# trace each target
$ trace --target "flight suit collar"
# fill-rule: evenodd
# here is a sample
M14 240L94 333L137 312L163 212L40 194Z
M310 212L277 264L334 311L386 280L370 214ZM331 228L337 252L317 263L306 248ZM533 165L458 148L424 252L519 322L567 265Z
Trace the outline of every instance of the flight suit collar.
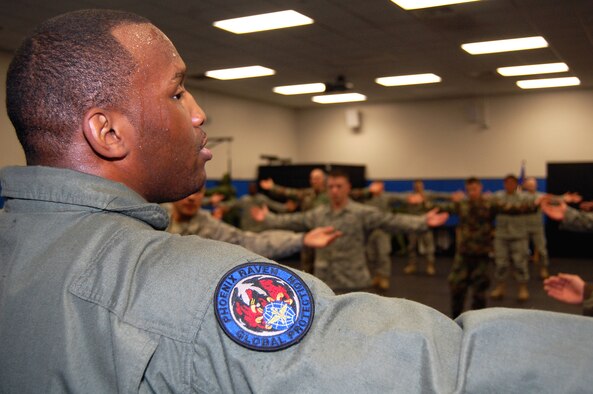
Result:
M160 230L167 228L169 219L166 211L156 204L149 203L138 194L123 184L111 181L100 177L66 169L38 166L28 166L24 167L7 167L0 170L1 196L8 200L5 207L13 207L17 210L19 205L24 200L31 205L38 203L43 203L43 210L48 211L53 209L58 210L72 209L110 211L126 215L145 222L154 228ZM20 201L14 203L9 199L15 199Z

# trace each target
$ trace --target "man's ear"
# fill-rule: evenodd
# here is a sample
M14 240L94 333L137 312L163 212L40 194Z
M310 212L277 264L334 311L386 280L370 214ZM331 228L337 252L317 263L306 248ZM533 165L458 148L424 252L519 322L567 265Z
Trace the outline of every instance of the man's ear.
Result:
M104 158L117 160L125 158L129 153L129 147L132 145L130 139L133 133L132 126L126 116L116 111L107 110L99 108L92 108L85 114L83 122L83 132L86 139L93 150L99 155Z

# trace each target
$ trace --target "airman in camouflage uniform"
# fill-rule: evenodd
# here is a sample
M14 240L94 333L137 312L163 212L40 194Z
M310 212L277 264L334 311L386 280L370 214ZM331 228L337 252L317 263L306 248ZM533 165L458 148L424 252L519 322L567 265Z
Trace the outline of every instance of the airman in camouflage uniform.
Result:
M296 231L301 231L320 226L331 226L342 232L342 236L326 248L316 251L315 266L315 275L327 283L334 291L342 292L366 289L371 285L371 279L365 255L365 239L367 234L374 229L379 228L389 232L406 231L421 231L429 228L428 224L441 225L446 221L448 214L437 214L433 212L426 215L411 215L386 213L353 201L349 197L351 187L347 173L336 171L329 175L328 184L330 199L330 205L321 206L306 212L279 215L269 214L265 215L265 222L268 227L290 229ZM432 222L433 217L437 222Z
M366 254L372 278L372 285L380 291L388 290L390 286L390 281L392 264L391 255L392 250L391 241L391 234L379 228L371 231L367 239L366 248ZM369 206L374 207L383 212L392 213L394 204L406 202L408 193L385 192L383 181L375 181L369 187L360 193L365 199L364 204Z
M427 264L426 269L426 273L432 276L436 274L435 259L435 244L433 231L429 229L426 231L408 234L408 262L404 269L404 274L412 274L416 272L417 268L417 261L418 249L425 255ZM451 193L443 193L425 190L423 181L419 180L415 180L413 186L413 193L422 197L422 201L427 201L439 199L450 199ZM405 212L416 215L423 215L426 211L426 207L423 203L407 203Z
M545 230L542 211L539 210L533 213L524 215L525 223L528 239L532 241L539 260L540 268L540 277L543 279L549 277L549 257L546 244ZM523 189L525 194L531 198L536 199L545 194L537 191L537 180L533 177L527 177L523 183Z
M268 179L260 181L260 188L267 190L276 195L281 196L298 201L301 211L307 211L321 205L325 205L329 203L329 199L326 192L326 183L325 174L322 169L316 168L311 171L310 176L310 188L292 188L276 185L272 179ZM313 273L314 266L315 252L313 249L304 247L301 252L301 270L309 273Z
M518 301L525 301L529 299L529 293L527 285L529 279L528 260L528 240L526 224L524 215L514 215L500 212L496 217L496 228L494 242L495 264L495 274L496 286L489 296L494 299L504 298L506 286L505 282L509 272L510 260L512 260L514 267L514 275L519 285L517 297ZM518 181L517 177L513 175L507 175L504 179L504 190L496 192L493 197L502 205L516 205L535 200L517 191ZM532 212L536 212L536 207L534 206Z

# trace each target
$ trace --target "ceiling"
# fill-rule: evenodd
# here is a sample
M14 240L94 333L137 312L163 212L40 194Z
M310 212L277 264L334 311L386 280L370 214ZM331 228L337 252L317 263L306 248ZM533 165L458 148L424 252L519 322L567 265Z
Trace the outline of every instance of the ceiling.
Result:
M496 72L496 67L564 61L570 68L569 72L551 76L577 76L582 80L579 89L593 89L593 0L492 0L406 12L388 0L53 0L0 0L0 50L12 52L29 30L44 19L68 11L84 8L114 8L132 11L150 19L172 39L188 66L188 84L196 88L295 108L318 107L322 105L311 102L311 95L283 96L271 92L274 86L317 82L333 82L341 74L353 85L353 91L366 95L371 103L469 97L504 94L530 94L514 85L518 77L501 77ZM281 10L293 9L315 20L313 25L241 35L237 35L212 27L213 21ZM459 48L461 43L528 36L541 35L551 44L548 48L498 54L471 56ZM274 76L240 80L222 81L205 78L202 74L208 70L261 64L277 71ZM384 87L373 82L376 77L433 72L442 77L442 83L402 87Z

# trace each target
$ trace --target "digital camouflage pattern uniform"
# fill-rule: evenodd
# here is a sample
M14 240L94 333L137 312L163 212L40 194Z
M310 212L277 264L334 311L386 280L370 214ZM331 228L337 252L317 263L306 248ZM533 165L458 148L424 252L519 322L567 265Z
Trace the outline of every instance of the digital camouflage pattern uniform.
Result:
M321 279L333 289L338 292L358 290L368 288L372 282L365 255L365 247L366 237L372 230L380 228L391 233L402 231L424 231L428 228L425 216L387 213L371 207L349 200L346 206L338 211L333 211L329 205L323 205L308 211L290 214L268 214L264 222L269 228L282 228L297 231L304 231L321 226L332 226L344 234L327 247L316 251L314 267L315 276Z
M307 211L318 206L329 204L329 198L326 191L317 192L314 188L294 188L286 187L274 184L274 185L270 190L271 193L298 201L300 211ZM301 270L308 273L314 273L315 248L303 247L300 257Z
M408 234L408 262L404 270L405 273L412 273L416 271L417 259L420 250L425 256L427 264L427 273L435 274L435 254L436 250L433 230L429 229L422 232L414 232ZM425 203L411 204L406 204L404 212L415 215L421 215L426 213L428 204L433 201L444 199L450 199L451 193L438 192L426 190L421 193L424 199Z
M366 251L369 267L372 277L379 276L386 278L390 278L392 265L391 256L392 249L391 242L391 233L378 228L371 231L367 238ZM378 195L371 195L368 199L364 201L364 204L378 209L383 212L393 213L393 204L405 202L409 193L384 192Z
M196 235L203 238L216 240L243 246L253 252L269 258L273 258L277 259L289 256L300 251L303 245L303 234L289 231L275 230L271 230L255 233L247 231L243 231L235 227L215 218L207 210L199 210L188 222L177 222L170 220L167 231L174 234L187 235ZM163 204L161 205L171 213L173 208L171 204Z
M532 240L534 248L537 252L539 256L539 264L543 267L549 267L549 257L547 249L547 243L545 233L545 227L543 214L539 208L537 211L523 215L524 220L527 233L528 241ZM539 197L544 195L546 193L538 192L531 193L529 192L524 192L527 199L534 201Z
M577 210L568 206L563 220L561 223L561 229L566 230L582 232L593 232L593 212L588 212ZM587 316L593 317L593 283L586 283L584 291L583 314Z
M254 195L247 194L237 199L227 202L223 202L219 205L224 208L234 209L235 208L239 210L240 220L239 219L240 228L245 231L260 232L266 229L261 223L254 220L251 214L251 208L255 206L261 207L265 205L273 211L280 213L288 212L287 208L284 204L274 200L261 193L258 193Z
M496 216L496 222L494 243L495 263L495 278L499 284L505 281L509 273L510 261L513 261L515 279L520 283L525 283L529 280L528 257L528 244L527 229L524 212L520 215L506 213L502 212ZM514 206L531 203L532 207L531 212L536 212L536 207L532 205L533 198L527 198L524 193L517 192L510 194L503 191L497 191L492 198L496 200L498 205L505 206Z

